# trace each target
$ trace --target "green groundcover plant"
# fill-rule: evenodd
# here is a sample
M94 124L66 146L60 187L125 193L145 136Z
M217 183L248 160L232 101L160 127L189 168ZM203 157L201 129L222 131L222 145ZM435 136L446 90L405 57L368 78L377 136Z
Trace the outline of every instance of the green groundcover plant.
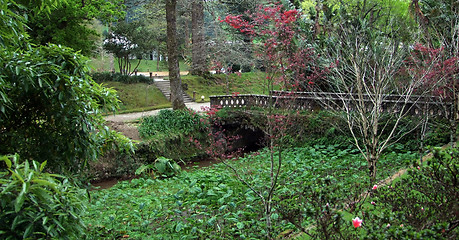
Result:
M457 216L459 211L458 196L458 173L459 153L458 149L447 149L433 148L433 157L424 164L408 169L407 173L394 181L362 188L355 197L349 198L343 202L333 193L337 193L340 184L336 184L336 179L330 178L323 179L318 182L319 188L312 191L296 191L295 202L291 197L289 202L282 202L280 209L290 222L302 229L304 233L297 239L457 239L459 233ZM313 225L300 226L303 221L315 222ZM351 222L353 227L349 228Z
M124 236L133 239L263 239L266 234L260 200L248 187L235 178L225 165L216 163L213 167L191 171L183 171L176 176L165 179L142 178L119 183L111 189L93 192L87 215L83 217L88 227L90 239L116 239ZM350 196L357 195L370 186L365 183L369 182L365 169L366 164L356 150L346 144L317 145L288 149L285 154L286 163L280 177L280 186L276 191L275 208L271 217L274 227L274 236L283 236L284 232L299 232L298 228L287 219L286 211L281 208L291 199L290 206L305 206L300 200L292 197L306 189L310 195L319 190L326 179L330 178L335 190L331 192L329 198L333 198L340 203L345 203ZM263 150L230 163L238 168L251 184L256 187L263 185L269 178L266 158L270 155L268 150ZM381 169L377 178L382 179L393 174L396 170L408 165L416 158L416 154L410 152L402 153L387 153L381 161ZM354 232L350 216L343 216L343 227L349 231ZM309 218L300 223L305 229L314 224L313 218Z

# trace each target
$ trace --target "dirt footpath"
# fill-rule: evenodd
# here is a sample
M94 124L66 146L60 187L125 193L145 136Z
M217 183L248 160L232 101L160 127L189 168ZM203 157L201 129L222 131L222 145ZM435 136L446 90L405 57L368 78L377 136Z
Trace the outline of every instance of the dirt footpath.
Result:
M142 118L142 117L154 115L158 114L161 109L157 110L153 110L149 111L132 113L124 114L118 114L106 116L105 119L107 121L117 122L121 122L134 121L134 120ZM187 108L200 112L201 112L203 107L210 107L210 103L209 102L201 103L192 102L190 103L186 103Z

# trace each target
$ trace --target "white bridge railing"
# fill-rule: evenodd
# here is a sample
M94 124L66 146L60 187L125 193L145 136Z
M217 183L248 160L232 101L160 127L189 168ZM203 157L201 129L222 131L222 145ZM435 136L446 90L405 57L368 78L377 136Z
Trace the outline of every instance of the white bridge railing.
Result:
M276 108L282 108L296 110L309 110L311 111L333 109L334 110L341 110L345 108L351 109L354 108L355 104L361 102L370 112L374 104L374 98L369 95L362 95L360 100L356 94L342 93L292 92L273 91L272 96L266 95L256 95L250 94L210 96L210 102L211 106L217 106L233 108L255 107L262 108L266 108L272 105ZM392 95L384 95L381 99L381 107L380 111L390 113L400 113L402 110L404 114L411 115L429 115L434 117L449 118L452 116L452 102L445 102L441 99L437 97Z

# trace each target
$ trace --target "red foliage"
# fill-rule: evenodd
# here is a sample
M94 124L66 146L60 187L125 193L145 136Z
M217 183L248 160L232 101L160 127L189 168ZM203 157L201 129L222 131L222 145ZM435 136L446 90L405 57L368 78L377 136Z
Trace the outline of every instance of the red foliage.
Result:
M212 106L210 107L202 107L202 110L207 114L207 118L201 118L201 121L207 123L206 131L209 138L207 142L202 143L197 140L190 137L189 142L194 144L198 149L205 151L208 156L213 159L220 160L224 160L229 159L236 158L240 156L244 148L235 149L232 144L241 137L237 135L233 136L226 136L225 130L221 124L220 117L216 116L219 110L220 112L221 106Z
M420 81L420 87L426 89L433 89L431 94L450 100L453 96L453 89L459 89L459 81L457 77L459 73L459 56L448 56L444 48L433 48L427 47L421 44L416 44L413 49L411 57L406 60L407 70L411 73L413 77Z
M241 32L247 34L254 34L253 28L255 27L247 21L243 19L242 20L242 15L233 16L231 15L227 15L224 20L220 20L220 22L225 22L229 24L232 27L239 30Z
M264 43L258 51L257 55L265 60L268 68L274 72L281 72L281 76L277 79L278 83L283 82L282 86L298 90L304 90L305 84L309 87L313 86L314 82L320 80L329 70L329 68L319 68L316 64L318 57L313 48L302 49L298 47L295 40L300 38L299 34L301 31L297 25L297 21L301 15L298 11L294 9L286 11L280 3L273 6L259 6L256 12L252 14L248 13L245 20L242 15L233 16L231 15L225 17L221 22L225 22L242 33L246 34L252 38L256 38L260 40Z

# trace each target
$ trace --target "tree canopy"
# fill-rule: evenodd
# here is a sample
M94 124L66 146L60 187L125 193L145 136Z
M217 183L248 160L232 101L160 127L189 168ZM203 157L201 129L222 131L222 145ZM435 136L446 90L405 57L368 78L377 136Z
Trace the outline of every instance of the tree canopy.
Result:
M114 90L105 88L96 83L90 78L86 60L82 55L67 47L50 44L46 46L35 46L31 44L26 31L28 20L22 13L23 6L11 0L0 0L2 20L15 28L11 31L0 32L0 36L5 50L0 53L0 62L3 67L0 70L0 140L2 144L0 148L0 155L19 153L25 159L33 159L39 161L47 161L53 170L62 172L66 171L77 172L84 166L87 160L93 160L116 141L120 140L126 150L131 150L132 146L129 141L104 127L100 110L104 108L114 110L117 106L118 101Z
M38 12L28 6L20 11L28 15L28 28L27 32L29 33L31 42L40 45L45 45L49 43L66 46L78 51L87 56L91 55L95 49L95 44L99 37L97 32L89 26L95 18L103 23L109 23L124 16L124 8L123 1L119 0L101 0L89 1L67 0L65 1L57 1L56 6L50 9L49 12L42 11Z
M135 57L141 60L146 53L153 51L154 47L153 35L147 33L148 29L145 21L135 20L127 21L121 20L115 24L107 35L104 41L104 49L112 53L116 56L121 74L128 75L132 74L137 68L140 63L140 60L136 66L131 66L131 58Z

